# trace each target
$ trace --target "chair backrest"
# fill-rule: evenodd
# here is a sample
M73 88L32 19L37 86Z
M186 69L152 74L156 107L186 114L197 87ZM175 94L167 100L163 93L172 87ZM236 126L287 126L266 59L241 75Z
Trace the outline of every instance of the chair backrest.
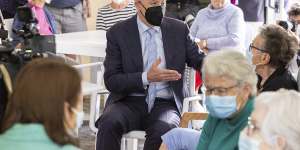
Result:
M186 66L185 70L184 79L184 84L186 84L188 91L189 96L193 96L197 95L195 87L196 86L195 83L195 78L196 72L193 68Z
M94 63L81 64L73 65L73 67L81 71L84 69L88 68L91 69L93 67L99 67L99 68L96 73L97 78L96 81L97 85L98 83L100 86L103 81L103 77L104 69L103 62L92 62Z
M185 128L187 128L189 123L189 121L196 120L206 120L208 116L208 113L204 112L201 113L197 112L188 112L184 113L181 119L180 123L180 127Z
M90 72L90 68L91 70L93 67L97 67L100 68L96 73L96 81L83 81L82 84L82 90L84 95L87 94L93 93L93 92L101 90L106 89L104 85L103 76L104 69L103 64L103 62L93 62L95 63L91 63L75 65L73 67L79 70L80 73L83 74L87 72ZM89 70L87 70L88 68Z

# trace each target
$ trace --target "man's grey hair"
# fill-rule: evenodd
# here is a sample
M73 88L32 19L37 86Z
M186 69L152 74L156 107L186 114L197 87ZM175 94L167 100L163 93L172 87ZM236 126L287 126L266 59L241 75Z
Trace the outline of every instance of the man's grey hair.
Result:
M227 50L223 49L216 52L210 53L204 60L202 71L203 75L208 74L214 76L225 76L237 82L242 85L246 83L247 84L249 84L252 88L251 95L255 97L257 90L256 86L257 82L257 76L254 70L254 68L243 54L235 50Z
M300 93L292 90L286 90L282 89L275 92L263 92L256 98L255 102L255 106L262 105L266 107L267 112L263 122L262 128L261 130L265 138L273 138L277 136L281 136L285 138L287 144L284 150L299 150L300 146L300 108L299 110L300 102Z

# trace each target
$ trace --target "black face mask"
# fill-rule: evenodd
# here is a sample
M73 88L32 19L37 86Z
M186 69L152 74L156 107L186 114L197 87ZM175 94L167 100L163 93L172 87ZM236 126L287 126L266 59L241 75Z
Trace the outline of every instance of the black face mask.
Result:
M162 21L163 15L162 8L163 7L159 6L150 7L147 9L143 6L146 10L145 15L145 17L148 23L154 26L160 26Z

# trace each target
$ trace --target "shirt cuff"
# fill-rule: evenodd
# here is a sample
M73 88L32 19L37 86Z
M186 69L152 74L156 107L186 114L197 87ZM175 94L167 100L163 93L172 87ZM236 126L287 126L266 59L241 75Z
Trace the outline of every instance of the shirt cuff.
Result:
M143 72L142 75L142 81L144 86L145 86L149 85L149 81L147 79L147 72Z

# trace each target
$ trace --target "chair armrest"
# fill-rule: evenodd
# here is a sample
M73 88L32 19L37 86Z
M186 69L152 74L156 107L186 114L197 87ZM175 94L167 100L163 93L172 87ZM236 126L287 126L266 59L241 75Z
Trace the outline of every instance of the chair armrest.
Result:
M185 128L189 127L188 126L189 121L194 120L206 120L208 116L208 113L191 112L190 112L185 112L187 113L184 113L181 119L180 123L180 127Z
M189 104L190 102L194 101L198 101L202 100L202 95L197 95L195 96L184 98L183 102L183 106L182 113L188 112Z
M101 94L99 95L104 94L109 94L111 92L107 91L109 90L104 89L100 90L97 94Z

